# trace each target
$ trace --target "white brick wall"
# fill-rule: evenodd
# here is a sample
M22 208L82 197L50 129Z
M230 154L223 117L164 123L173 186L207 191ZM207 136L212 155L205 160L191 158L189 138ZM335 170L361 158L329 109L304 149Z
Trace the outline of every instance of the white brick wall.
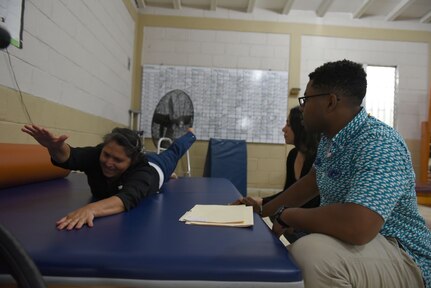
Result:
M396 97L396 117L395 127L405 139L420 139L420 122L427 120L428 98L428 44L424 43L351 39L336 38L332 37L302 36L301 69L301 91L303 92L309 79L308 74L318 67L326 62L347 59L357 62L370 65L396 66L399 74L398 89Z
M144 27L143 60L144 64L156 64L193 66L267 70L288 71L289 57L290 36L286 34L279 34L257 33L226 31L182 29L151 27Z
M127 70L128 56L133 61L134 22L122 1L72 0L27 0L25 8L23 38L23 49L8 47L11 57L12 65L17 77L17 81L21 90L32 95L39 97L124 124L128 124L128 112L131 102L131 71ZM8 63L6 52L2 51L0 55L0 84L16 89ZM32 107L28 107L30 114Z

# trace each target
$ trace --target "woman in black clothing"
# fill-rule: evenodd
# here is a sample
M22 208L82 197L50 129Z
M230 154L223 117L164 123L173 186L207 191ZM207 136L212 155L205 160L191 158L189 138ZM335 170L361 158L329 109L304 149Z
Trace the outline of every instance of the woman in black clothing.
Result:
M255 212L260 213L263 205L275 198L299 179L307 174L312 167L315 157L320 136L318 135L306 132L302 122L302 113L297 105L291 109L285 125L282 130L283 131L286 144L294 145L294 148L289 152L286 163L286 180L283 190L276 194L265 198L247 196L236 200L233 204L245 204L248 206L252 206ZM317 196L305 204L301 207L307 208L318 207L320 203L320 197Z
M171 146L160 154L143 154L141 140L135 132L126 128L114 128L111 133L105 135L102 143L96 146L86 147L71 147L65 141L68 137L64 135L56 136L46 129L35 125L25 125L21 130L30 135L43 146L47 148L53 164L66 169L83 171L87 176L88 183L95 201L75 210L59 220L56 224L58 229L79 229L86 225L92 228L94 218L116 214L133 208L149 195L158 191L163 184L168 181L182 155L189 149L196 139L192 128L189 128L187 133L173 142Z
M293 144L295 147L289 152L286 163L286 178L283 190L276 194L262 199L260 204L264 205L276 197L299 179L307 174L313 165L315 158L319 139L319 135L306 132L302 122L302 113L297 105L289 111L290 113L283 129L285 141L286 144ZM320 203L320 197L317 196L302 206L304 208L318 207Z

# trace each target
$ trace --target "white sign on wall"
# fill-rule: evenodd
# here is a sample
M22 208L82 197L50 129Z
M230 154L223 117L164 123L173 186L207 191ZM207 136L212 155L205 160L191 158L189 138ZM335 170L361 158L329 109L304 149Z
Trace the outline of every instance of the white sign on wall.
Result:
M198 139L207 140L211 138L244 140L248 142L261 143L284 143L284 138L281 130L285 123L287 114L288 72L236 69L211 68L199 67L152 65L144 65L142 86L142 99L141 108L142 112L141 127L144 131L144 136L151 138L151 122L155 109L161 98L169 92L178 89L183 91L192 99L194 110L194 121L193 125Z

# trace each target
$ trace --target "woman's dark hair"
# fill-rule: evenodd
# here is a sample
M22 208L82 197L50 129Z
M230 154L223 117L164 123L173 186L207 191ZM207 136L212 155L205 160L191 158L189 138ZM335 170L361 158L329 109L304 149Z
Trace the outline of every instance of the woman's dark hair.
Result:
M316 153L318 144L320 140L320 134L306 132L303 123L302 113L299 106L295 106L290 110L289 117L289 124L294 134L294 146L307 157L314 157Z
M119 145L123 147L126 154L132 161L132 163L137 159L141 152L143 148L142 141L137 133L127 128L117 128L112 129L111 133L106 134L103 138L103 144L105 145L110 142L115 141Z

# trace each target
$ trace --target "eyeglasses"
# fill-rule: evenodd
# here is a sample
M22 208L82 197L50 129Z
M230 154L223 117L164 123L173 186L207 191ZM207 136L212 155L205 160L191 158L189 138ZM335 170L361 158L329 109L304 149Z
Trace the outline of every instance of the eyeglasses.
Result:
M310 95L308 96L298 97L298 99L300 107L304 107L306 102L311 98L321 96L330 95L330 93L324 93L320 94Z

